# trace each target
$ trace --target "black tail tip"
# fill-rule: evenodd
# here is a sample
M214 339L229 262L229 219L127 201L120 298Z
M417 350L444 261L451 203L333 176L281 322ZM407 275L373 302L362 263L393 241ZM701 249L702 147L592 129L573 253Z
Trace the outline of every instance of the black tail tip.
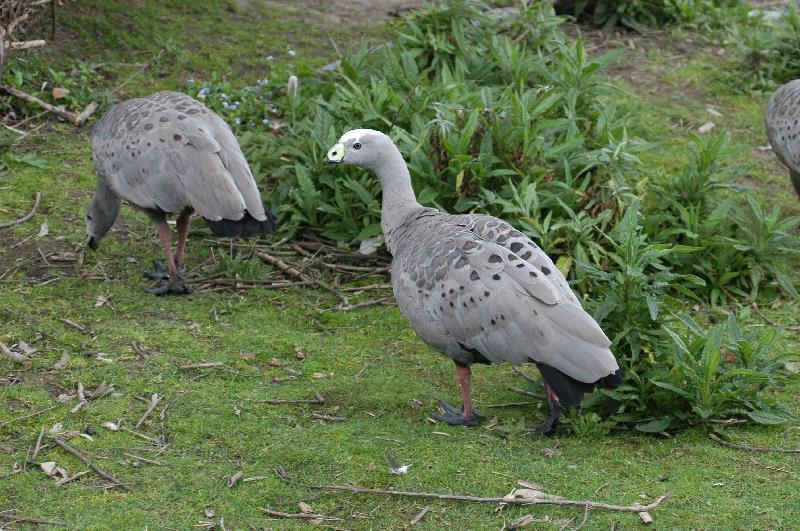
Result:
M275 232L277 227L277 219L274 213L265 205L266 220L256 220L247 210L241 219L235 220L222 219L217 221L205 220L212 233L219 237L238 238L247 238L257 234L271 234Z
M624 370L620 367L613 373L597 381L596 384L597 385L604 388L614 388L619 386L623 384L624 378Z

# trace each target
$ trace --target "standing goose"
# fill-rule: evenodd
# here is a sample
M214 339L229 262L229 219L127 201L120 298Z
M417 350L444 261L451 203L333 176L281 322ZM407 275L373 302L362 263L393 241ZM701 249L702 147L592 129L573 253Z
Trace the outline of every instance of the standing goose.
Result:
M795 80L780 86L768 101L765 112L765 124L768 137L774 152L784 165L788 167L791 180L798 195L800 195L800 80Z
M275 217L263 203L249 167L231 130L221 118L195 99L178 92L159 92L148 97L129 100L112 106L95 125L92 136L92 155L98 178L95 195L86 217L89 246L95 250L118 216L122 200L145 212L155 223L165 251L167 267L154 259L155 272L144 272L148 278L161 281L160 286L147 290L157 294L191 292L184 282L183 255L192 212L203 217L214 234L227 237L247 237L259 233L271 234L275 227ZM173 257L170 230L165 219L170 214L178 215L176 224L178 236L176 252Z
M561 404L578 405L584 392L590 392L596 384L613 388L622 382L622 372L609 348L610 342L598 325L583 309L561 273L546 254L529 239L506 222L488 215L450 215L431 208L422 207L416 200L406 163L391 139L377 130L359 129L346 132L327 154L325 162L352 164L371 170L379 177L383 191L381 224L387 246L393 257L391 271L393 290L401 311L422 340L455 362L455 372L461 386L462 406L460 411L442 401L440 419L455 425L475 425L480 418L470 399L470 364L535 363L542 375L550 409L549 418L534 431L545 434L555 426L562 412Z

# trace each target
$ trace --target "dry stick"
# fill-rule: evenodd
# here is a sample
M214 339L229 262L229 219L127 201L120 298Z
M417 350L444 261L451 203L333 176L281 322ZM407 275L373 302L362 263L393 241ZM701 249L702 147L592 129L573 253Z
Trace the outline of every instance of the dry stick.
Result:
M163 397L159 395L154 393L151 397L148 407L140 419L134 424L134 429L139 429L144 422L147 418L158 405L161 401Z
M82 471L70 476L66 477L59 480L56 483L57 486L61 486L68 483L73 481L89 473L91 471Z
M542 400L546 400L545 396L540 394L534 393L527 391L514 387L509 387L509 390L513 392L534 398L536 398Z
M127 453L123 453L123 455L132 459L142 462L155 465L162 466L164 464L158 461L157 461L133 454Z
M325 403L326 399L318 392L315 392L314 396L309 399L292 400L282 399L265 399L253 400L257 403L278 404L291 404L302 403L317 404L321 405Z
M19 473L23 471L23 469L15 469L10 472L4 474L0 474L0 479L4 479Z
M410 521L409 526L413 526L419 523L424 517L430 509L430 507L428 506L424 506L414 518Z
M27 523L40 525L67 526L66 522L61 521L49 520L45 520L21 517L10 514L5 514L2 512L0 512L0 519L4 519L8 520L12 523Z
M22 41L11 41L7 47L11 50L23 50L32 48L45 46L47 43L45 40L37 39L36 40Z
M58 318L58 322L59 321L72 327L87 335L92 336L96 336L93 332L82 325L71 320L66 318Z
M25 101L33 103L50 112L77 126L82 125L91 113L97 106L94 102L90 103L86 110L92 107L91 111L87 114L85 110L78 115L61 107L55 106L43 101L36 97L4 84L0 84L0 90Z
M16 362L22 364L28 363L28 357L20 353L15 352L10 349L4 342L0 342L0 354L2 354Z
M34 412L30 414L19 417L0 423L0 427L10 424L16 421L21 420L32 417L53 409L59 406L61 404L57 404L47 408Z
M46 428L42 427L39 434L34 447L33 451L32 451L30 459L35 461L37 456L41 449L41 445L43 437L45 433L45 429Z
M800 454L800 448L796 449L777 448L765 447L755 447L727 442L713 433L709 433L709 438L722 445L731 448L755 452L776 452L781 453Z
M529 382L534 384L539 385L542 383L533 378L520 369L520 368L512 366L512 370L517 374Z
M286 518L291 518L312 520L337 521L341 521L341 518L325 516L325 515L310 513L289 513L277 511L261 507L260 511L265 514L272 516Z
M650 511L656 508L667 498L668 494L662 495L648 505L641 505L637 503L627 506L623 506L585 500L571 500L558 497L552 498L517 498L495 497L481 497L464 495L375 489L364 488L359 486L352 486L329 484L320 486L310 485L301 485L308 488L351 492L357 494L369 494L447 500L467 501L471 502L516 505L551 505L584 507L621 512L633 512L637 513ZM280 468L275 474L282 480L288 483L299 484L290 480Z
M258 252L257 255L266 262L276 267L288 275L302 281L313 282L322 288L336 295L341 301L340 308L345 309L351 306L347 297L324 282L314 279L309 278L297 269L289 265L281 259L264 252Z
M484 404L480 407L485 408L499 408L512 407L525 406L537 404L540 402L528 401L524 402L512 402L493 404Z
M131 487L120 480L111 474L105 471L95 464L76 449L59 438L51 438L57 445L78 459L106 480L112 482L114 486L118 486L127 491L132 491Z
M359 308L390 302L394 300L394 296L389 296L367 301L347 306L341 306L331 309L321 311L331 311L335 310L342 311L350 311Z
M41 193L37 191L36 193L34 205L30 212L21 218L16 220L12 220L7 222L0 223L0 228L5 228L18 225L27 221L33 217L37 209L40 204L41 198Z
M176 367L180 370L186 370L200 368L210 368L223 366L225 362L215 361L213 362L203 362L191 364L183 365Z

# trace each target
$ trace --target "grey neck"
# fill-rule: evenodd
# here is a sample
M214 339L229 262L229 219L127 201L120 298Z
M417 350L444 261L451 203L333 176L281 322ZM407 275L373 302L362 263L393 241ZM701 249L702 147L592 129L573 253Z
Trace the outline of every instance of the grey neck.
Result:
M373 169L381 181L382 193L381 226L391 252L392 249L389 240L391 234L409 215L414 210L422 207L417 201L412 187L410 175L406 164L399 150L392 143L391 148L387 148L381 162L380 167Z

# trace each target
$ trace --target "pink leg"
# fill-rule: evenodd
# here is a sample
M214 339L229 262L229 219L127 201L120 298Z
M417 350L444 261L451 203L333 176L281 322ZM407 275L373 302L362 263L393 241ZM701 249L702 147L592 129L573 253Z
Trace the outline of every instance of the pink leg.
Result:
M457 379L459 380L461 386L461 390L463 410L463 414L466 419L471 419L473 416L473 407L471 399L470 385L471 375L471 370L469 366L459 366L457 365L455 369Z
M548 401L551 401L560 402L559 398L550 386L546 383L544 383L544 387Z
M171 282L177 279L177 271L174 260L171 245L171 233L166 221L156 222L156 228L165 251L166 260Z
M188 234L189 226L192 214L189 212L180 215L177 220L176 225L178 235L176 252L175 257L175 265L179 267L183 264L183 260L185 245Z

